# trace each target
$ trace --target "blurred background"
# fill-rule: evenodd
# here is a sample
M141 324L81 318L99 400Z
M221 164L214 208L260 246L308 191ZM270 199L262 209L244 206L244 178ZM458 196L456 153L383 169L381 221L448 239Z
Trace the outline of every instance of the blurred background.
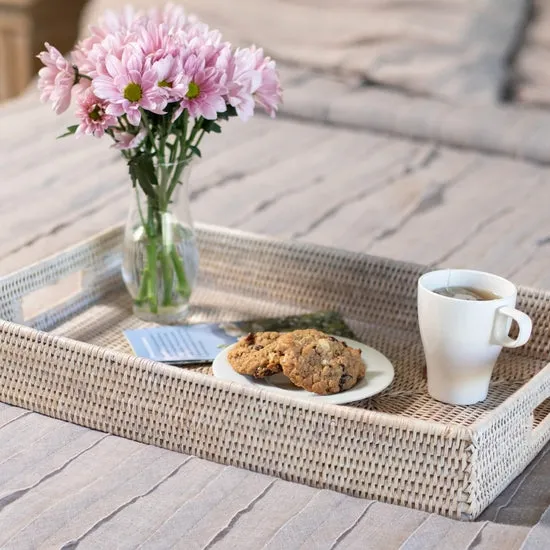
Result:
M463 103L479 103L513 101L534 105L547 105L550 101L548 82L550 71L550 2L543 0L364 0L189 0L183 3L189 12L196 13L213 26L220 28L228 39L236 43L260 42L269 53L281 62L360 79L363 84L388 87L410 93ZM0 99L7 99L23 91L39 67L35 57L46 40L62 51L69 51L77 38L106 9L118 10L127 4L126 0L0 0ZM137 7L163 5L162 0L137 0L131 3Z
M284 90L284 105L275 121L260 114L244 125L239 120L223 126L223 134L203 140L203 159L191 175L191 208L194 220L426 264L468 266L493 271L532 286L550 287L550 222L545 206L550 198L549 174L550 152L550 0L186 0L181 3L236 45L259 44L276 60ZM107 9L122 10L127 0L0 0L0 220L0 272L7 273L124 220L131 200L127 165L106 139L54 139L75 122L74 105L59 117L41 102L33 78L38 68L37 54L46 40L65 53ZM163 0L133 0L135 8L164 6Z

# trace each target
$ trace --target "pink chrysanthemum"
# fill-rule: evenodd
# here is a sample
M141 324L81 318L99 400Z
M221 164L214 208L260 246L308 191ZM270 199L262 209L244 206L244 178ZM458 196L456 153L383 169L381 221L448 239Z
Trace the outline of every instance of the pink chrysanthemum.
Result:
M107 10L96 26L91 26L90 29L92 36L96 36L102 39L111 34L130 31L134 29L144 22L144 18L142 14L137 13L132 6L126 5L123 10L115 12L111 10Z
M76 114L81 121L76 131L76 136L87 135L92 135L98 138L102 137L108 128L117 124L117 118L106 113L107 103L96 97L91 89L88 89L79 96Z
M139 48L133 47L131 43L122 53L121 59L111 54L107 55L105 62L105 69L107 74L101 74L93 78L92 84L95 94L109 103L105 112L111 115L118 116L127 115L128 121L133 125L139 125L141 118L141 108L157 114L164 114L164 109L167 103L166 96L159 87L157 73L145 61L145 57Z
M77 67L80 74L91 75L95 68L95 64L90 60L89 56L90 52L95 44L98 43L99 39L88 38L78 43L77 43L74 49L71 53L71 59L74 65Z
M220 112L225 112L227 108L224 98L226 91L225 86L221 83L222 73L214 67L206 67L204 58L196 56L192 54L186 60L183 66L183 72L189 77L189 83L186 93L182 95L179 108L174 114L174 119L178 118L185 107L188 111L190 116L194 118L202 117L209 120L215 120Z
M231 49L230 44L222 41L221 33L217 30L210 30L208 26L192 17L186 26L184 35L185 41L184 48L188 54L194 54L203 58L205 62L206 67L216 66L220 69L225 69L225 64L228 58L227 51Z
M167 55L171 55L176 56L179 52L181 46L176 41L174 35L166 25L156 23L149 21L146 26L142 27L139 31L137 41L145 56L154 61L155 61Z
M42 52L37 56L45 66L39 72L38 87L41 93L40 99L43 102L51 101L53 105L53 110L58 114L66 111L70 104L71 98L71 91L76 79L76 75L75 70L69 61L54 47L45 42L46 51Z
M126 132L114 131L114 136L115 142L111 147L119 150L123 150L132 149L138 147L142 143L145 138L147 134L147 130L143 128L136 134Z
M254 52L248 49L238 49L234 54L229 56L226 72L227 78L226 82L227 92L226 101L236 109L237 113L241 120L245 121L253 116L255 104L254 94L262 82L262 76L260 71L256 69L256 57Z
M101 74L105 75L109 72L106 67L106 60L107 56L111 55L119 59L122 59L124 51L130 48L130 51L137 49L135 43L137 39L136 33L121 31L107 36L99 42L93 44L89 50L84 52L87 58L88 63L91 67L86 74L93 77Z
M282 101L282 90L278 74L276 70L276 63L269 57L264 57L262 49L256 49L252 49L256 56L256 69L260 71L262 80L260 85L255 92L254 96L257 104L264 108L267 113L274 119L278 108Z
M108 9L97 25L89 27L90 36L80 41L76 46L72 54L72 58L81 73L90 75L94 72L99 61L104 60L108 53L118 55L129 41L130 30L140 25L141 19L131 6L127 6L120 12L114 12Z
M157 83L162 93L164 93L168 102L173 102L177 101L189 91L190 77L186 72L181 69L181 64L180 59L171 55L167 56L154 62L151 67L157 73Z
M161 24L165 25L170 29L183 29L187 21L185 11L182 6L178 6L171 3L165 5L163 9L153 8L148 12L148 16L149 20L156 24Z

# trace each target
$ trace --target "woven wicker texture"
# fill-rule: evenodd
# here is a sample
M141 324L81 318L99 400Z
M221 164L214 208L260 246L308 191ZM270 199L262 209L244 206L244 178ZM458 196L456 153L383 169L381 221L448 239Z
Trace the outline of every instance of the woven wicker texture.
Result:
M104 431L296 481L466 519L475 518L528 463L550 437L550 367L545 366L549 350L550 296L537 290L520 289L520 307L534 318L534 337L525 348L504 351L495 370L488 399L478 406L458 407L438 403L427 396L422 349L416 322L416 281L424 267L304 244L286 242L204 226L198 229L201 252L201 282L193 298L191 322L239 319L280 315L320 309L335 309L342 313L359 339L388 355L397 370L394 382L383 394L348 407L302 403L214 379L207 368L184 370L132 357L121 330L145 325L131 315L131 305L119 276L121 231L119 227L79 246L1 280L0 316L8 321L1 323L3 345L0 350L0 397L3 401ZM83 272L83 290L22 325L22 297L76 271Z

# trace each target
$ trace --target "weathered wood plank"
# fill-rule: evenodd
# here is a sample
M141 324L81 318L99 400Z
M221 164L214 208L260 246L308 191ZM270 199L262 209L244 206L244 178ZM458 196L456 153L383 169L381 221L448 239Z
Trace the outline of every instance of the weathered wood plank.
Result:
M366 510L366 512L354 526L339 542L337 546L339 550L376 550L380 548L400 548L401 545L425 520L430 514L398 506L382 504L375 502ZM390 525L400 527L393 529L387 529Z
M297 164L297 160L301 159L303 151L308 149L317 143L330 139L332 133L327 129L318 129L306 124L295 123L275 124L260 140L256 140L245 147L217 155L212 161L198 167L194 179L195 183L190 195L197 218L203 220L206 214L212 219L226 213L228 202L212 199L218 196L225 196L218 191L230 189L232 210L237 211L241 209L241 204L246 205L251 198L249 193L240 200L243 195L236 195L241 188L244 181L250 178L255 180L257 172L265 168L276 169L279 164L287 162ZM262 194L262 186L256 185L248 192L254 195ZM276 186L276 182L270 181L270 187Z
M106 549L131 550L139 547L143 543L167 522L189 500L195 499L204 491L208 492L208 488L216 485L219 477L224 470L224 466L194 458L186 463L168 480L157 486L155 490L144 495L113 515L80 538L78 548L94 550ZM182 529L179 536L184 537L185 533Z
M310 487L302 486L283 481L277 480L263 498L255 503L253 509L237 518L231 529L218 534L214 540L209 544L209 550L217 550L237 548L244 550L255 550L262 547L275 536L277 532L285 526L317 495L318 491Z
M407 539L401 546L401 550L466 550L470 548L483 528L483 524L475 523L457 522L431 513L425 520ZM502 550L507 550L505 546Z
M348 154L337 155L327 154L322 162L323 172L313 176L308 173L294 175L289 181L294 185L290 191L281 193L277 188L274 195L268 195L268 199L256 202L249 218L240 220L240 226L248 230L266 233L274 231L280 236L297 238L329 245L338 245L333 235L343 230L336 219L340 210L346 205L354 203L358 197L372 193L376 189L385 185L404 170L404 166L416 153L416 146L400 141L384 141L376 142L359 157ZM330 229L326 234L317 230L327 222ZM362 243L367 236L357 231L358 238ZM327 220L335 220L333 224ZM354 245L348 242L348 247Z
M280 528L264 546L265 550L282 550L290 548L319 549L328 549L334 547L340 537L348 530L352 528L368 508L371 502L360 499L348 498L330 491L319 491L299 512Z
M3 510L3 518L7 526L0 534L0 544L20 548L57 547L74 542L114 512L141 495L149 491L176 471L189 457L176 453L165 453L160 449L109 436L103 439L73 460L58 474L40 483L39 488L24 494ZM66 517L73 519L67 526Z
M140 546L143 550L160 548L161 546L188 549L204 548L215 536L229 524L234 516L246 510L267 493L274 480L269 477L233 468L224 468L218 475L195 496L191 496L160 524L157 529L152 529Z
M0 428L2 435L2 440L3 444L0 447L0 463L5 461L25 450L28 446L36 443L36 441L53 431L57 430L58 424L54 419L36 414L20 415L14 421L6 423Z
M479 163L463 173L445 192L438 207L416 210L415 215L404 220L397 220L382 232L366 249L370 253L395 257L396 253L403 259L425 263L440 263L445 261L454 249L471 239L477 238L482 230L489 231L491 223L496 223L499 217L509 210L513 210L521 199L540 189L539 180L540 172L529 165L504 159L497 161L493 159L479 157ZM498 181L498 185L488 183ZM522 182L518 189L518 181Z
M327 130L327 134L314 138L306 133L309 142L296 146L295 138L288 138L290 154L285 154L285 150L280 146L281 155L264 164L260 170L247 171L244 177L232 183L230 191L225 200L218 201L213 194L203 196L192 205L200 217L208 221L223 218L225 225L247 229L253 217L263 219L268 209L282 200L290 209L283 218L286 225L290 214L296 219L303 217L309 218L312 212L323 205L323 197L316 194L326 178L337 172L342 163L356 163L365 156L371 156L371 151L382 145L384 140L360 136L350 132L337 132L333 134ZM302 201L299 195L304 189L311 187L315 198L306 202ZM284 226L275 222L269 231L280 234ZM338 183L332 182L332 194L338 194ZM229 201L235 206L230 209L226 208ZM267 223L275 221L270 217Z
M516 550L520 548L530 528L519 525L509 525L486 522L484 526L470 546L471 550L499 550L503 549Z
M543 515L540 520L529 532L521 547L521 550L544 550L548 548L550 537L550 507Z
M481 515L480 519L496 523L530 525L535 525L550 503L547 481L550 477L550 446L547 445L539 454L513 482L500 494L486 511Z
M0 428L1 428L10 423L15 421L19 418L28 414L30 414L28 410L22 409L18 407L14 407L0 402Z
M44 418L39 415L31 413L34 418L33 425L35 433L28 433L22 428L16 439L17 445L2 434L2 441L3 455L0 459L0 509L5 506L39 484L62 471L69 463L105 438L105 434L63 422L43 422ZM51 428L44 433L42 429L42 425L47 425Z

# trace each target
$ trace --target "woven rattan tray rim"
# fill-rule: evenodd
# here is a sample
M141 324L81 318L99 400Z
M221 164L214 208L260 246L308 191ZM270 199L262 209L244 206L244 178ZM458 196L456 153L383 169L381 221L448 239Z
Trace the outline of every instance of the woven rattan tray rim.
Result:
M38 341L55 346L70 348L84 351L91 354L98 354L113 358L116 362L127 364L131 367L142 368L152 373L159 373L176 380L206 383L216 388L237 394L245 395L265 401L302 408L317 412L354 420L360 420L366 423L382 424L388 427L421 431L429 434L466 439L471 439L472 429L458 424L446 424L418 419L398 416L382 412L325 403L317 403L295 399L274 393L258 388L240 385L234 382L226 381L189 369L184 369L167 365L121 352L85 343L13 323L8 321L0 320L0 330L9 332L30 341Z
M319 416L380 428L435 438L442 442L452 440L460 443L461 452L455 451L454 459L468 465L468 469L456 503L448 504L459 478L453 478L453 486L442 489L446 504L431 508L434 499L405 501L414 506L473 519L503 487L504 479L497 485L487 486L483 477L487 468L479 460L479 453L486 453L488 444L495 440L493 430L498 427L500 419L510 411L505 424L518 428L521 423L529 424L529 413L550 395L550 365L546 365L540 372L482 418L467 426L455 423L414 418L359 408L298 401L290 397L275 395L259 388L247 388L193 371L179 369L43 331L22 324L21 298L28 293L55 282L68 273L60 261L64 259L76 270L84 270L88 280L82 294L67 307L68 302L59 306L59 311L76 313L84 309L83 298L92 299L101 293L101 286L104 282L94 268L88 271L90 261L97 261L86 248L104 241L110 245L115 240L122 237L122 227L116 226L69 249L0 279L1 316L10 320L0 321L0 332L18 350L35 350L41 346L58 350L60 354L75 350L81 352L97 366L101 364L100 357L133 369L138 373L158 374L176 384L195 386L206 386L218 395L242 397L244 402L256 401ZM365 258L375 258L379 265L391 267L399 266L406 274L407 285L417 275L429 268L418 265L303 243L290 242L244 232L197 224L199 229L221 240L244 239L254 243L276 244L291 252L330 256L330 260L350 258L358 261ZM78 411L61 407L57 409L41 399L40 393L32 384L28 391L15 390L15 396L2 392L7 402L51 415L60 419L80 422ZM550 437L550 416L531 433L520 436L529 448L529 456ZM541 298L545 311L549 309L550 293L523 287L519 292ZM57 315L49 311L28 322L36 326L46 326ZM514 476L526 466L525 454L514 456ZM328 487L348 491L345 481L334 480ZM124 427L108 422L104 425L124 436ZM104 272L101 277L114 277L115 270L104 269L104 264L96 269ZM74 367L65 361L64 376L69 376ZM94 419L82 418L82 424L97 427ZM28 371L33 369L23 355L21 360ZM534 354L543 355L545 345L535 350ZM25 406L32 402L36 408ZM265 464L257 471L265 471ZM17 286L23 280L24 286Z

